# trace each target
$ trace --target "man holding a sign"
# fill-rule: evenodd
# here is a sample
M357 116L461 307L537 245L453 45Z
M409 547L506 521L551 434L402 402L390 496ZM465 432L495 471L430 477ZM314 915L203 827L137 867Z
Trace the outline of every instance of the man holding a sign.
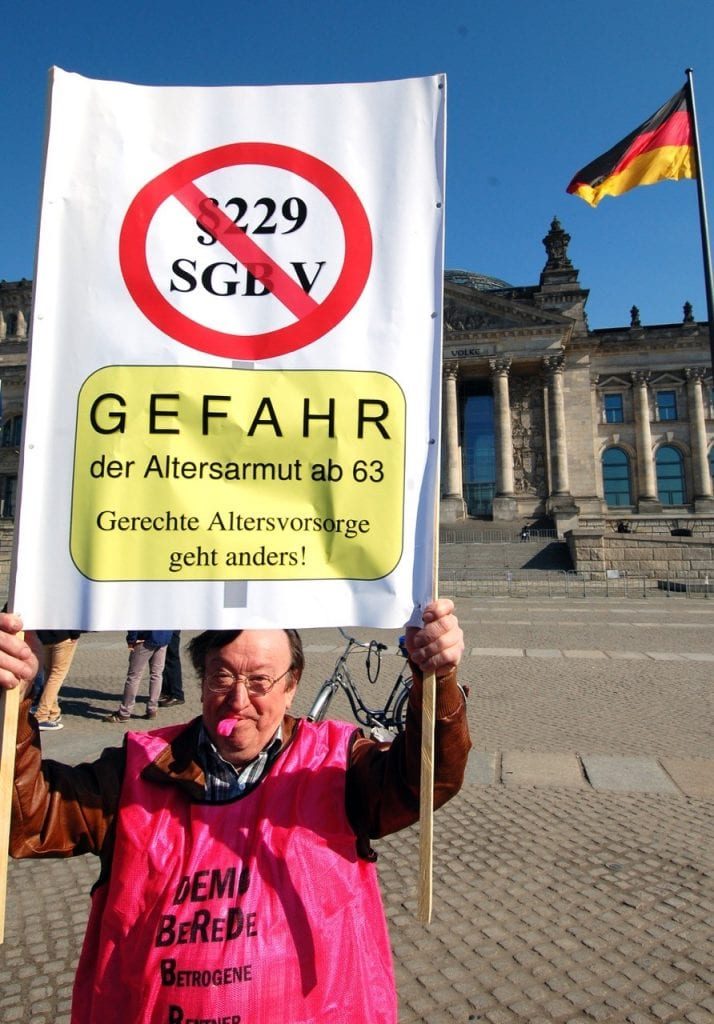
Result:
M469 743L464 702L454 676L464 643L450 600L435 601L443 270L445 76L437 75L394 82L281 87L158 88L94 81L53 68L35 292L16 565L10 603L38 627L126 628L128 612L147 627L209 629L192 642L192 659L201 679L202 716L189 724L128 736L123 749L107 749L95 763L73 767L42 761L37 729L23 712L18 735L12 855L44 857L95 852L102 862L74 992L72 1024L345 1024L395 1024L396 1006L389 943L369 841L404 828L455 794L461 786ZM288 714L304 664L299 636L279 626L394 626L421 612L406 638L414 674L405 732L390 746L368 739L346 722L307 723ZM0 616L0 687L26 686L37 665L16 616Z
M389 942L370 842L418 820L422 674L437 675L435 805L440 806L460 789L470 744L463 697L455 679L464 638L449 600L442 599L425 607L422 627L407 629L407 646L414 675L405 730L390 746L366 738L351 724L329 721L313 725L288 714L304 664L299 634L292 630L206 631L191 641L190 654L201 679L202 716L191 723L127 736L123 749L107 749L96 762L73 767L42 761L37 727L25 710L19 727L11 852L16 857L69 856L93 851L102 862L74 991L72 1024L135 1022L188 1024L211 1020L241 1024L363 1021L394 1024L397 1014ZM14 614L0 616L0 687L29 689L37 659L19 633L22 623Z

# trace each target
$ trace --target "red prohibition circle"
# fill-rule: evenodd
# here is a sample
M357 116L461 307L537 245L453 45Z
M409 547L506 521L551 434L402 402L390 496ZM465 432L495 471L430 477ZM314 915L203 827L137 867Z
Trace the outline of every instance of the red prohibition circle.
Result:
M128 208L120 231L119 250L120 267L127 288L139 309L163 333L194 349L232 359L258 360L282 355L306 346L325 335L347 315L359 298L367 281L372 261L372 238L367 215L355 191L337 171L321 160L297 149L272 143L249 142L228 144L184 159L160 174L141 189ZM153 218L162 203L207 173L230 166L246 164L264 165L293 172L311 183L323 193L337 211L344 233L344 262L337 281L326 298L292 323L272 331L250 335L237 335L210 328L179 312L160 292L151 275L146 254L147 234Z

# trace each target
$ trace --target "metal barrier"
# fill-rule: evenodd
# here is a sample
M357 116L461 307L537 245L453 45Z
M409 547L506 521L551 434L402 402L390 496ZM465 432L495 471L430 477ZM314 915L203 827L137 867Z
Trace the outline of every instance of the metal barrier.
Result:
M527 597L531 596L568 597L578 585L577 574L551 570L541 571L515 570L487 571L463 568L449 570L443 567L440 571L440 591L451 596L474 596L480 594L492 596Z
M534 542L541 542L545 540L557 540L557 531L553 529L529 529L527 537L522 537L520 531L515 531L511 529L481 530L451 528L441 526L440 530L439 539L441 545L498 544L506 543L511 544Z
M699 578L690 577L685 575L680 576L676 575L665 580L657 580L657 589L667 597L682 596L692 599L702 598L707 599L714 595L714 583L710 582L709 577Z
M642 575L620 573L616 575L594 578L589 573L561 571L518 570L488 571L470 570L466 568L450 569L442 567L440 571L440 592L452 596L503 596L517 598L540 597L563 598L579 598L608 597L637 599L683 597L690 599L708 599L714 595L714 584L710 580L683 576L664 581Z

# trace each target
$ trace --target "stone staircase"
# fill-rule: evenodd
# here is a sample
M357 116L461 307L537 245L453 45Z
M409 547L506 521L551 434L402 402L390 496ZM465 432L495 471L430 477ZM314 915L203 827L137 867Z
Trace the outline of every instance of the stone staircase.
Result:
M479 575L532 572L559 572L572 571L572 563L566 542L556 540L555 530L534 528L528 523L518 523L505 528L470 519L467 523L441 528L439 561L441 578L473 578ZM520 541L520 531L523 524L531 527L529 539Z

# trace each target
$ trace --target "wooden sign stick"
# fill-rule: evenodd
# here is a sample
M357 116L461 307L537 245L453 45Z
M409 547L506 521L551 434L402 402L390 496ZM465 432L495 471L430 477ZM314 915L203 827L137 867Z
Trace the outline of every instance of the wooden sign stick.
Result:
M22 683L13 689L0 691L0 945L4 944L9 854L9 843L15 764L15 756L20 700ZM14 598L17 557L17 528L14 537L9 582L8 610L14 608ZM24 639L24 631L17 634L19 639Z
M419 876L418 905L417 917L420 922L428 924L431 920L432 910L433 844L433 798L434 776L434 735L436 684L435 673L424 676L421 736L420 816Z
M16 739L21 686L10 690L4 690L0 695L0 874L0 944L4 943L7 893L8 853L13 788Z
M422 923L430 924L432 913L433 859L433 812L435 729L436 682L435 673L424 675L421 736L420 816L419 878L417 919ZM439 496L435 499L434 518L435 523L432 592L434 601L438 596Z

